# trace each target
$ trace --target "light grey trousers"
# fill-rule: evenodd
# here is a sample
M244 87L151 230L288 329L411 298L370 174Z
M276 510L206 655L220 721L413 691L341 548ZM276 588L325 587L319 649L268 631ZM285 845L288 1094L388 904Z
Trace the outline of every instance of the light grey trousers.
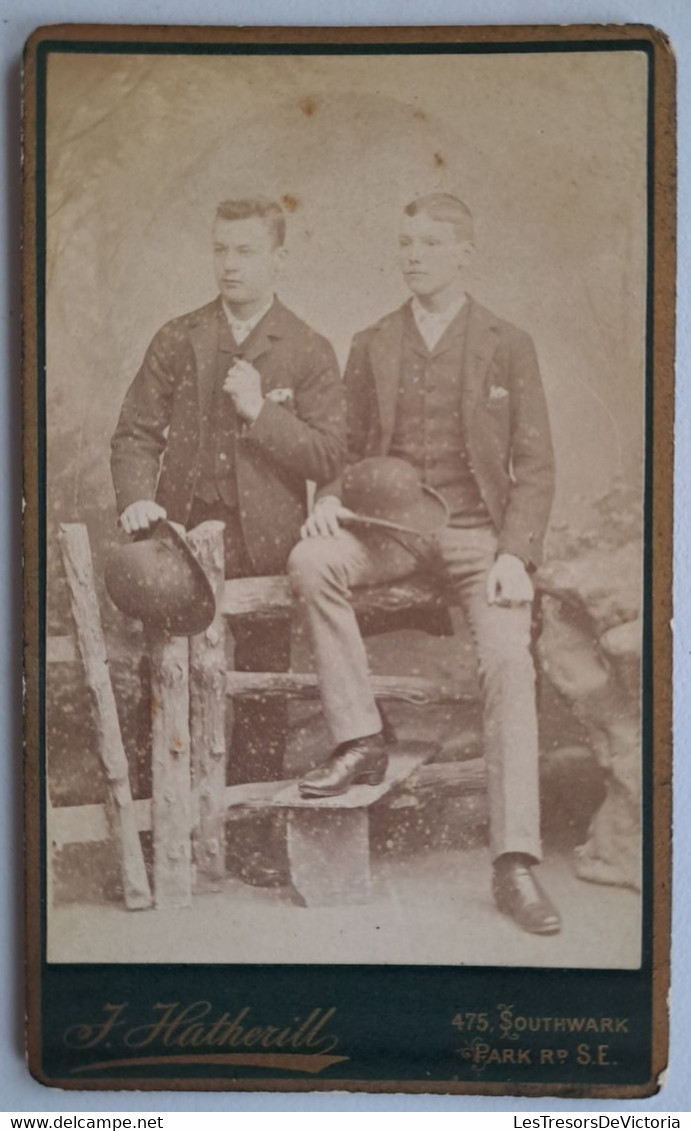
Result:
M434 551L453 600L463 608L476 646L484 708L483 723L490 817L490 847L493 859L505 852L520 852L541 859L540 836L537 727L534 667L530 650L530 606L503 607L488 603L486 591L487 574L496 557L497 539L492 526L470 528L448 528L437 537ZM288 573L309 627L325 718L335 744L378 732L382 724L369 681L367 655L351 603L351 587L401 579L417 567L410 553L385 534L370 530L356 535L343 528L337 536L305 539L296 545L289 558Z

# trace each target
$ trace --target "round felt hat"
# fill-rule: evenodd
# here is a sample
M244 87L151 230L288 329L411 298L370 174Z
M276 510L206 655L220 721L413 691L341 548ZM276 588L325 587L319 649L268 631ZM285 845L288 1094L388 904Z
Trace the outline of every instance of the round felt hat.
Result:
M105 573L106 588L115 605L126 615L143 621L146 625L163 629L174 635L194 635L203 631L209 626L215 614L215 597L207 576L181 534L167 520L158 520L145 535L115 550L106 564Z
M448 524L449 512L445 500L433 489L422 483L415 468L407 461L393 457L370 457L349 466L343 473L341 499L343 506L354 512L350 518L341 520L354 524L366 525L426 538L433 537Z

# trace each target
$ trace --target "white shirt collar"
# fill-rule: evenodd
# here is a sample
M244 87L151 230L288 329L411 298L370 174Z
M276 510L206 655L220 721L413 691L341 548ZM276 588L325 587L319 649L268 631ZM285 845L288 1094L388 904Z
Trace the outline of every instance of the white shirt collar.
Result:
M424 307L417 296L413 297L411 305L413 314L418 328L429 350L434 348L449 325L464 307L467 301L467 295L464 293L456 300L440 312L431 312Z
M245 340L271 308L274 302L274 295L272 294L263 308L254 315L246 319L240 319L234 314L226 303L222 298L223 309L236 342L239 344Z

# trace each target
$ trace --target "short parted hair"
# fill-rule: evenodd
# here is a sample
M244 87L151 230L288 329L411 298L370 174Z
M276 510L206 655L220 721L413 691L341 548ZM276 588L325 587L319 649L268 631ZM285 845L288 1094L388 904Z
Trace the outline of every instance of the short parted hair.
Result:
M468 208L458 197L445 193L432 193L417 198L404 207L404 213L408 216L414 216L423 213L436 221L451 223L456 229L457 239L466 241L473 239L473 221L471 212Z
M272 236L275 247L281 247L285 244L286 226L285 215L279 204L266 197L259 195L258 196L235 199L226 199L218 204L216 210L216 219L229 221L242 220L254 217L260 218L263 222Z

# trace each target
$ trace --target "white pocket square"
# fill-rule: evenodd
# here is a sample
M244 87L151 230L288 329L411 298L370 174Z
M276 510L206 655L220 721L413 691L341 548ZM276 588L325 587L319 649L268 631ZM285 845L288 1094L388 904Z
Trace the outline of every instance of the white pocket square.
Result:
M266 393L266 397L278 404L292 405L294 398L293 390L290 388L275 388Z
M499 401L505 398L509 395L508 391L505 387L497 385L490 386L489 395L489 401Z

